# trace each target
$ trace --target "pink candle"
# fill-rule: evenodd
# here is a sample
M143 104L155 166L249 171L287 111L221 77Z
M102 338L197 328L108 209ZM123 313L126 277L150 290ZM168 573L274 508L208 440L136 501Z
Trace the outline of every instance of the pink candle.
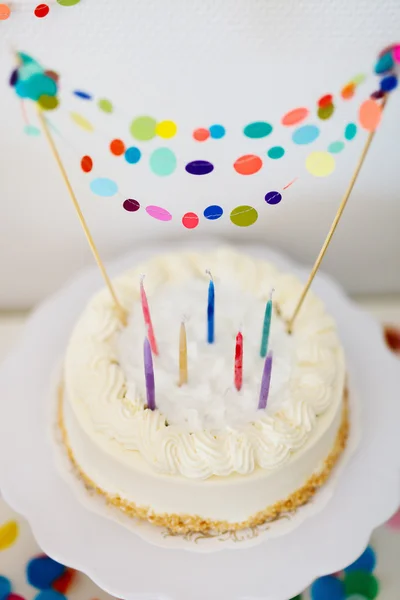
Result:
M242 387L243 375L243 334L239 331L236 337L235 358L234 375L234 379L236 390L240 391Z
M271 378L273 357L270 351L267 356L265 361L262 379L261 386L259 401L258 405L258 409L266 409L269 394Z
M149 341L146 336L144 343L144 366L146 387L147 401L147 405L148 409L152 410L156 410L155 397L155 386L154 373L152 353Z
M144 276L142 276L140 283L140 290L142 307L144 319L147 331L147 336L150 343L151 349L154 354L158 356L158 349L156 339L154 333L148 302L146 293L144 287L143 282Z

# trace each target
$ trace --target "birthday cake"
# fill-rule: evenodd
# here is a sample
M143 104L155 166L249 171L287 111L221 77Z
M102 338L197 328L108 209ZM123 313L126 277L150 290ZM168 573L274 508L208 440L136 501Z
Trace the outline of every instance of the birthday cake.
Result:
M119 299L127 313L127 323L122 325L107 289L92 297L74 329L67 348L58 411L62 439L79 478L126 514L163 526L175 534L192 532L215 533L254 527L281 517L305 504L327 480L345 446L349 427L345 379L345 359L334 321L320 300L310 291L290 333L286 329L302 290L300 281L270 264L225 248L206 253L183 253L158 256L113 281Z

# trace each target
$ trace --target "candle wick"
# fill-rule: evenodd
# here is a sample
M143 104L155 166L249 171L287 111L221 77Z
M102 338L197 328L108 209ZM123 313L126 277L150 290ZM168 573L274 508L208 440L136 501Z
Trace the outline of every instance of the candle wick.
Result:
M214 282L212 274L210 270L208 269L205 270L206 274L208 274L212 282Z
M272 301L272 297L274 292L275 292L275 288L271 288L270 295L269 299Z
M142 286L145 278L145 274L141 274L140 279L140 283Z

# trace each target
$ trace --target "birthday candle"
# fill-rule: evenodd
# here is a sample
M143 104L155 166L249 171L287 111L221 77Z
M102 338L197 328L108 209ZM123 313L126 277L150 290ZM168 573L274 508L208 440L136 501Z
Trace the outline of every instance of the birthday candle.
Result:
M185 324L182 322L180 327L179 350L179 387L188 382L188 377L187 354L187 340Z
M274 290L272 289L270 293L270 298L266 305L263 325L262 336L260 351L260 357L265 358L267 354L269 337L270 333L270 329L272 314L272 294Z
M258 409L266 409L269 394L271 378L272 366L273 359L272 352L269 352L266 358L263 371L259 401L258 405Z
M144 366L146 387L147 401L147 407L151 410L156 410L155 397L155 385L152 352L149 340L146 336L144 343Z
M209 344L214 343L215 335L215 324L214 320L215 306L215 291L213 279L210 271L206 271L210 277L210 281L208 291L207 319L207 340Z
M243 373L243 334L239 331L236 337L235 358L234 376L235 386L238 391L240 391L242 387Z
M144 276L142 276L140 283L140 290L142 307L144 319L147 331L147 336L149 340L152 351L155 355L158 355L158 349L156 339L154 333L148 302L146 293L143 284Z

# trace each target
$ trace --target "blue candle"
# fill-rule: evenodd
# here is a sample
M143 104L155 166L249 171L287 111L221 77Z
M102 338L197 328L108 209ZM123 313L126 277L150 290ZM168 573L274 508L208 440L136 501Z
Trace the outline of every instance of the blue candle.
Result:
M144 343L144 366L146 387L147 401L147 405L148 409L152 410L156 410L155 397L155 385L152 352L151 348L150 343L146 336Z
M210 271L207 271L210 277L210 281L208 291L207 317L207 340L209 344L214 343L215 337L215 323L214 319L215 311L215 291L213 279Z
M273 357L271 351L267 356L265 361L262 378L260 394L259 398L258 409L266 409L269 394L271 378L272 369L272 365Z
M272 316L272 307L273 309L272 300L272 294L274 290L272 289L270 294L270 298L266 305L263 325L261 346L260 349L260 357L265 358L267 354L270 331L271 320Z

